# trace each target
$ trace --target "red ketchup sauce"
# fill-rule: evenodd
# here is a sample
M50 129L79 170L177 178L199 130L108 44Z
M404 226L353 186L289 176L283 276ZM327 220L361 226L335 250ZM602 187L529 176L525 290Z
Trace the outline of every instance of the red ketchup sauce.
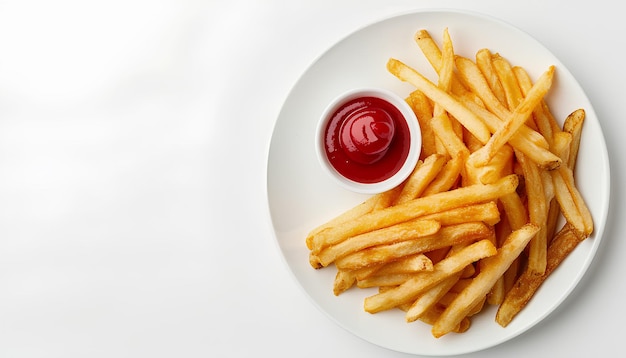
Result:
M407 123L400 111L394 106L385 100L374 97L360 97L347 102L334 112L327 125L324 136L325 151L331 165L341 174L350 180L362 183L375 183L388 179L400 170L407 158L409 153L411 139Z

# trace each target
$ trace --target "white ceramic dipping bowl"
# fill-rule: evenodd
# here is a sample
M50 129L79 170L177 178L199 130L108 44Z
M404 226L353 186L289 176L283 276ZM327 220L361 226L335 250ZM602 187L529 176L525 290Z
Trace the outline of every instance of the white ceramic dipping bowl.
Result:
M414 170L421 152L422 138L419 123L414 112L405 100L393 92L385 89L375 88L362 88L348 91L336 97L325 109L321 115L316 129L315 142L316 155L324 171L334 178L338 184L344 188L358 193L371 194L380 193L395 187L403 182ZM406 122L410 139L408 155L399 170L389 178L377 182L365 183L352 180L341 174L331 163L326 153L325 135L327 127L334 113L346 103L361 97L376 97L386 101L398 109Z

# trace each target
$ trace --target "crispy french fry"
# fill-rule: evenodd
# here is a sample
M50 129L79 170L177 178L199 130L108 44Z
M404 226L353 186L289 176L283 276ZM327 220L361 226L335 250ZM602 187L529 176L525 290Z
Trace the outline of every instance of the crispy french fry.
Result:
M477 222L470 222L457 225L448 226L442 228L435 234L413 240L409 240L386 245L380 245L365 249L340 258L335 261L336 268L346 270L355 270L372 265L377 265L383 263L392 261L402 257L426 252L458 244L466 244L488 237L491 233L491 229L483 223Z
M437 176L425 189L423 193L424 197L438 193L445 192L453 188L458 181L464 168L465 163L467 156L460 154L450 159L444 166Z
M424 216L419 219L424 220L434 220L438 222L443 226L447 226L460 224L468 222L484 222L485 224L493 226L500 221L500 213L495 201L489 201L489 202L465 206Z
M381 267L373 273L376 275L397 274L414 273L422 271L429 271L433 269L433 264L431 260L424 254L420 253L415 255L405 257L405 258L392 262Z
M495 54L493 60L493 65L496 73L504 90L507 106L509 110L514 110L523 101L524 95L519 87L517 79L509 62L504 58L498 54Z
M490 139L490 132L480 118L460 103L452 96L439 88L422 75L399 60L394 59L390 59L387 64L387 70L401 80L410 83L432 100L442 106L446 111L452 115L469 131L478 139L485 144Z
M501 82L494 68L493 61L493 55L489 49L484 48L479 50L476 54L476 64L485 78L488 85L494 95L500 103L505 104L506 102L506 96Z
M443 114L434 117L430 123L432 129L434 133L440 140L451 157L458 157L456 156L468 157L470 153L468 148L465 145L461 137L456 133L451 120L447 115Z
M553 144L552 140L553 136L553 133L560 131L559 125L552 114L550 109L543 99L540 104L534 109L533 114L538 131L544 136L551 148ZM528 74L522 67L516 66L512 68L521 90L525 97L534 84L533 83Z
M549 150L549 144L542 135L528 127L524 125L510 138L510 144L516 149L522 152L543 168L550 170L557 168L562 163L561 159ZM469 109L481 117L492 132L496 132L503 124L494 114L476 104L472 100L465 98L459 98L459 101L465 105Z
M546 269L544 275L537 275L530 271L525 271L515 283L513 287L507 294L504 301L497 310L496 317L496 322L505 328L512 320L526 305L534 295L537 290L547 278L556 268L573 250L584 238L570 225L566 224L556 235L548 248Z
M484 165L488 163L498 150L506 143L510 140L520 127L524 124L531 114L533 110L540 102L551 86L554 73L554 66L550 66L548 70L541 76L523 100L505 120L503 125L494 133L484 147L471 154L475 158L474 165Z
M438 302L450 289L458 280L462 274L458 273L458 274L453 275L437 284L429 290L417 298L412 304L406 312L406 322L412 322L420 318L427 310Z
M446 161L446 157L435 153L425 158L422 162L417 165L413 172L406 181L400 193L396 199L395 205L401 204L414 199L420 196L428 185L432 182L444 165Z
M344 292L353 286L356 281L356 277L353 272L349 271L338 270L335 277L333 284L333 292L335 296L337 296Z
M433 271L425 272L418 274L401 285L387 291L366 298L364 304L364 309L370 313L374 313L389 309L410 301L417 297L426 290L454 274L461 271L464 267L471 263L492 255L496 254L496 249L489 240L481 240L462 249L456 253L435 264Z
M586 237L590 236L594 229L593 220L590 211L575 184L572 170L565 166L556 171L559 175L553 175L553 179L556 187L558 181L561 190L556 190L560 195L562 199L564 194L563 185L567 189L578 214L582 220L582 232ZM561 204L561 209L563 212L563 204ZM559 194L557 194L557 200L559 199ZM563 200L564 202L568 202L568 200ZM562 178L562 181L558 178Z
M437 305L433 305L425 312L420 316L419 320L431 325L434 324L443 311L444 307ZM456 333L461 333L465 332L470 328L471 322L469 318L465 317L459 324L459 325L452 330Z
M514 155L513 157L514 152L512 147L507 144L502 147L486 165L478 167L466 161L465 166L466 178L466 184L480 183L485 184L492 183L505 176L513 173Z
M436 72L439 73L442 66L442 53L438 46L429 34L427 30L423 29L416 32L414 39L424 55ZM454 93L464 93L468 91L453 72L451 78L451 91Z
M313 236L312 245L312 250L315 255L325 247L336 244L352 236L389 226L425 215L452 209L462 206L493 200L507 194L514 192L519 182L519 178L515 175L509 175L492 184L478 184L460 188L423 197L395 206L386 209L370 212L340 226L331 227Z
M419 123L422 134L422 152L419 157L423 159L433 154L439 153L437 147L436 138L430 126L430 121L433 116L433 107L429 99L419 90L412 91L406 100L416 115Z
M432 271L425 272L418 274L414 277L401 285L387 291L365 298L364 309L370 313L374 313L390 309L404 303L412 301L422 293L454 274L461 271L465 267L473 262L489 256L495 255L496 249L489 240L481 240L464 248L453 255L449 256L437 263Z
M586 114L584 109L577 109L569 115L565 120L563 126L563 130L568 133L572 136L572 138L569 150L569 157L567 161L567 165L571 170L575 170L575 162L576 162L581 139L582 127Z
M369 212L371 212L375 206L377 201L380 194L371 196L371 197L366 200L358 205L351 208L325 223L317 227L310 232L306 239L307 248L312 249L312 242L313 236L325 229L342 224L342 223L350 221Z
M441 226L437 221L416 219L395 225L361 234L347 239L335 245L332 245L321 251L317 256L319 263L323 266L327 266L339 258L364 249L374 246L381 245L410 240L435 234L439 230Z
M511 113L505 106L505 104L501 103L491 90L487 81L476 63L465 57L461 56L457 56L455 61L461 81L475 94L481 99L485 106L489 111L497 116L500 120L504 120L509 117Z
M526 183L527 203L530 222L538 227L538 231L529 244L529 258L528 266L530 270L538 274L544 274L546 263L547 239L547 220L549 207L544 188L542 175L539 168L522 154L518 154L518 160L521 164Z
M459 295L445 310L433 326L432 331L433 336L438 338L452 331L470 312L487 294L495 282L506 271L513 261L521 252L539 229L536 225L528 224L512 233L495 255L486 260L486 264L481 267L481 271Z

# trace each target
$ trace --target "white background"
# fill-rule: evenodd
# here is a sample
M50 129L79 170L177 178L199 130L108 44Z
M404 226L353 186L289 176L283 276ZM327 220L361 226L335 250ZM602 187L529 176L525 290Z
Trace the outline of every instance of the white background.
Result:
M266 199L266 161L273 125L289 90L314 59L341 38L368 23L404 11L423 8L467 9L495 16L531 34L553 52L577 78L593 104L604 131L611 161L612 201L605 236L596 257L585 277L566 301L542 323L510 342L465 357L581 357L622 350L626 295L625 224L621 217L626 196L620 186L624 178L624 103L626 96L623 36L626 28L619 2L609 1L373 1L177 1L173 0L45 1L0 0L0 357L247 357L261 355L299 357L409 357L371 344L342 329L314 306L290 274L274 239Z

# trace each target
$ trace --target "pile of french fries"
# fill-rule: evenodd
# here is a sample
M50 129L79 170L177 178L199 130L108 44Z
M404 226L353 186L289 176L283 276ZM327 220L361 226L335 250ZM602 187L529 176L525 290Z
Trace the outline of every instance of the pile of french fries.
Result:
M472 60L455 54L449 31L444 29L441 48L426 30L417 31L414 38L420 50L438 74L437 84L432 82L413 68L392 57L386 67L391 74L416 88L406 99L419 119L423 137L421 157L413 172L406 181L394 189L375 195L311 231L306 239L311 267L318 269L333 265L337 268L333 291L336 296L351 288L378 288L378 293L364 299L364 311L374 313L396 308L405 311L406 322L421 321L432 325L432 336L439 338L451 332L461 333L469 329L472 317L489 305L498 305L495 322L506 327L531 299L540 286L577 245L593 233L593 219L575 184L573 175L585 114L584 109L575 109L560 127L544 98L553 83L555 68L551 65L534 83L523 67L511 65L504 57L487 49L480 49Z

